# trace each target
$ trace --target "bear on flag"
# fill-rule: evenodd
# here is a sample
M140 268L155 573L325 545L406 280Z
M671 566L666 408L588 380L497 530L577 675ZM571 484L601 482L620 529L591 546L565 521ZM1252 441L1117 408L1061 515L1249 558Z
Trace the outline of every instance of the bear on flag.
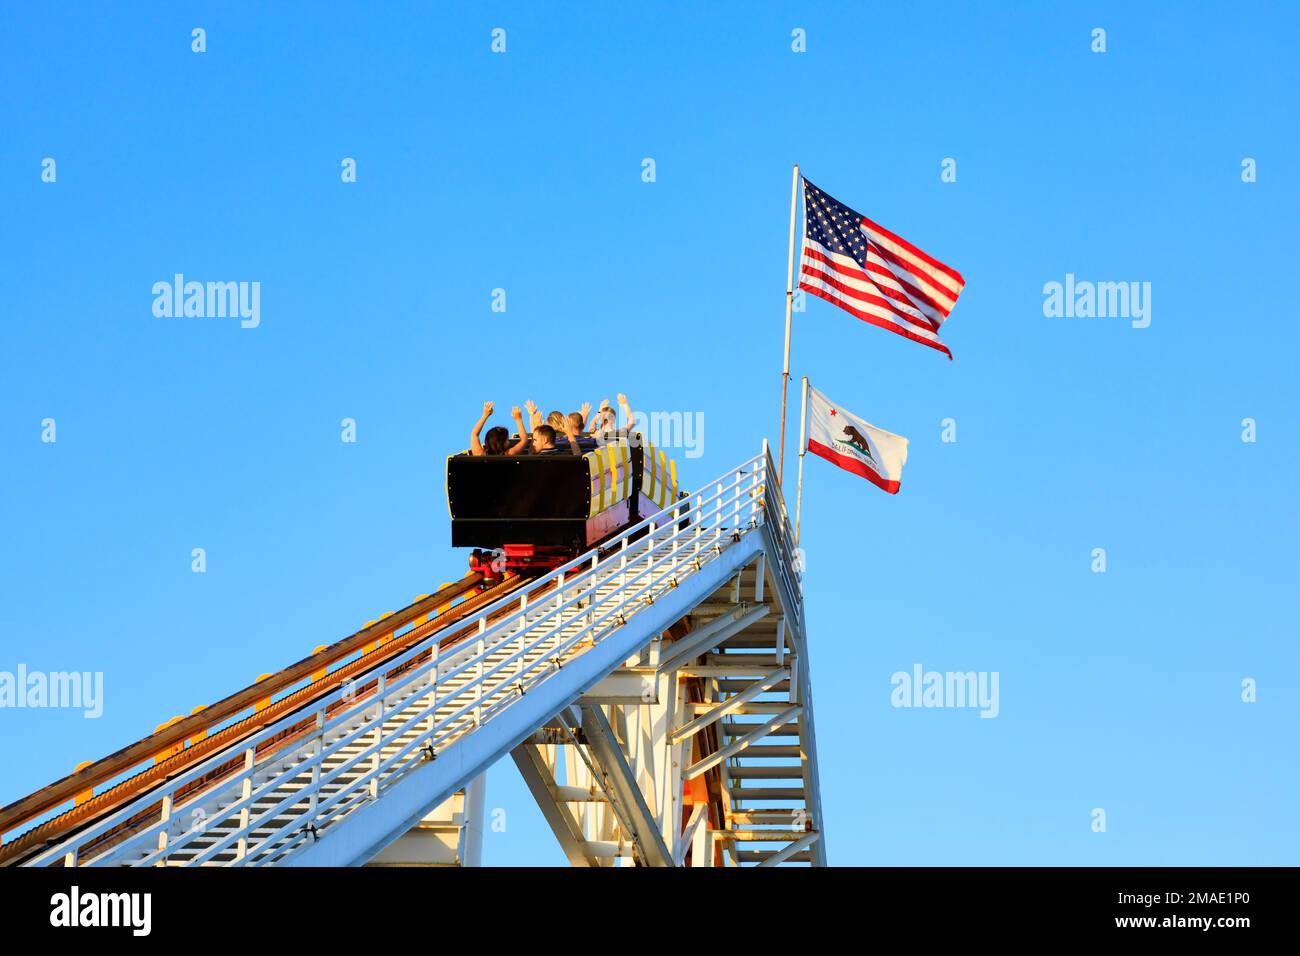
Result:
M808 392L807 450L854 474L860 475L890 494L898 493L903 468L907 457L908 439L875 427L837 405L809 385Z

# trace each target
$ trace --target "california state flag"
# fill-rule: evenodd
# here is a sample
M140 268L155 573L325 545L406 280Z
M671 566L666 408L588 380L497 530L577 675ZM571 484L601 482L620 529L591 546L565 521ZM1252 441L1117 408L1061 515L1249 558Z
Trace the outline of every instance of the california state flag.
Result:
M846 470L865 478L888 493L895 494L899 491L902 471L907 455L908 439L875 427L837 405L809 385L808 392L808 431L807 450Z

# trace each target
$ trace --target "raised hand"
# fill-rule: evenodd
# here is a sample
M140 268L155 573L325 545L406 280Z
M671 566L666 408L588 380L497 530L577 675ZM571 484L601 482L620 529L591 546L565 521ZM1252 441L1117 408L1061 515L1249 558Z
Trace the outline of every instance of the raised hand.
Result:
M513 418L517 420L522 420L522 414L521 410L519 406L514 406L511 413Z
M580 413L582 417L585 421L590 412L592 405L588 402L584 402L580 409Z
M494 403L491 401L485 401L483 407L483 414L485 418L491 415L494 409Z

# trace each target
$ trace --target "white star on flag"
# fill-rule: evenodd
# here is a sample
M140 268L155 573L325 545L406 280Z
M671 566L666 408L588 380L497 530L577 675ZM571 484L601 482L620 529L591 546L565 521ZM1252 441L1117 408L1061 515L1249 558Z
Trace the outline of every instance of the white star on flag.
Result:
M805 224L799 288L823 299L862 320L952 356L939 337L939 329L953 308L966 282L959 273L897 235L822 192L805 178Z

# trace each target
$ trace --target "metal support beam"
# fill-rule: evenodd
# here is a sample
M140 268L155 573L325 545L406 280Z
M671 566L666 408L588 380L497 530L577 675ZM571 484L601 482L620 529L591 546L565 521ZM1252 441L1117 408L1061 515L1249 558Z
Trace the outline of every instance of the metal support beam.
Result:
M537 746L525 742L512 749L511 755L538 806L554 833L570 865L582 867L593 866L592 860L584 852L585 838L572 814L568 809L564 796L556 785L551 771Z
M462 825L460 858L462 867L482 867L482 854L484 817L486 800L486 773L481 773L468 784L465 791Z
M697 829L703 825L707 829L708 814L706 804L695 804L692 813L684 830L678 837L676 847L674 851L674 858L676 865L682 866L684 862L686 851L694 842Z
M744 709L744 705L760 695L768 691L776 684L789 677L789 672L784 668L780 668L754 684L747 690L731 697L724 702L712 707L693 720L674 731L670 736L670 743L677 743L688 738L714 722L733 712L749 712ZM692 708L708 708L708 704L694 704Z
M661 673L673 670L716 646L720 645L733 636L769 614L771 609L765 603L746 610L743 606L737 606L731 613L720 616L696 632L691 633L667 649L667 656L661 656L659 667Z
M658 689L654 671L645 669L620 668L604 678L587 692L583 698L585 702L610 705L616 704L639 705L657 702Z
M753 731L736 740L719 750L703 758L684 772L683 777L689 780L707 771L724 760L749 748L752 744L766 736L780 724L797 719L801 711L801 707L795 706L767 720Z
M611 727L603 712L598 706L581 703L582 726L588 741L588 748L606 779L606 784L624 812L626 824L634 831L629 835L634 839L646 865L670 867L674 865L673 858L660 833Z
M813 845L820 837L820 832L812 832L801 839L792 843L758 863L760 867L776 866L789 858Z

